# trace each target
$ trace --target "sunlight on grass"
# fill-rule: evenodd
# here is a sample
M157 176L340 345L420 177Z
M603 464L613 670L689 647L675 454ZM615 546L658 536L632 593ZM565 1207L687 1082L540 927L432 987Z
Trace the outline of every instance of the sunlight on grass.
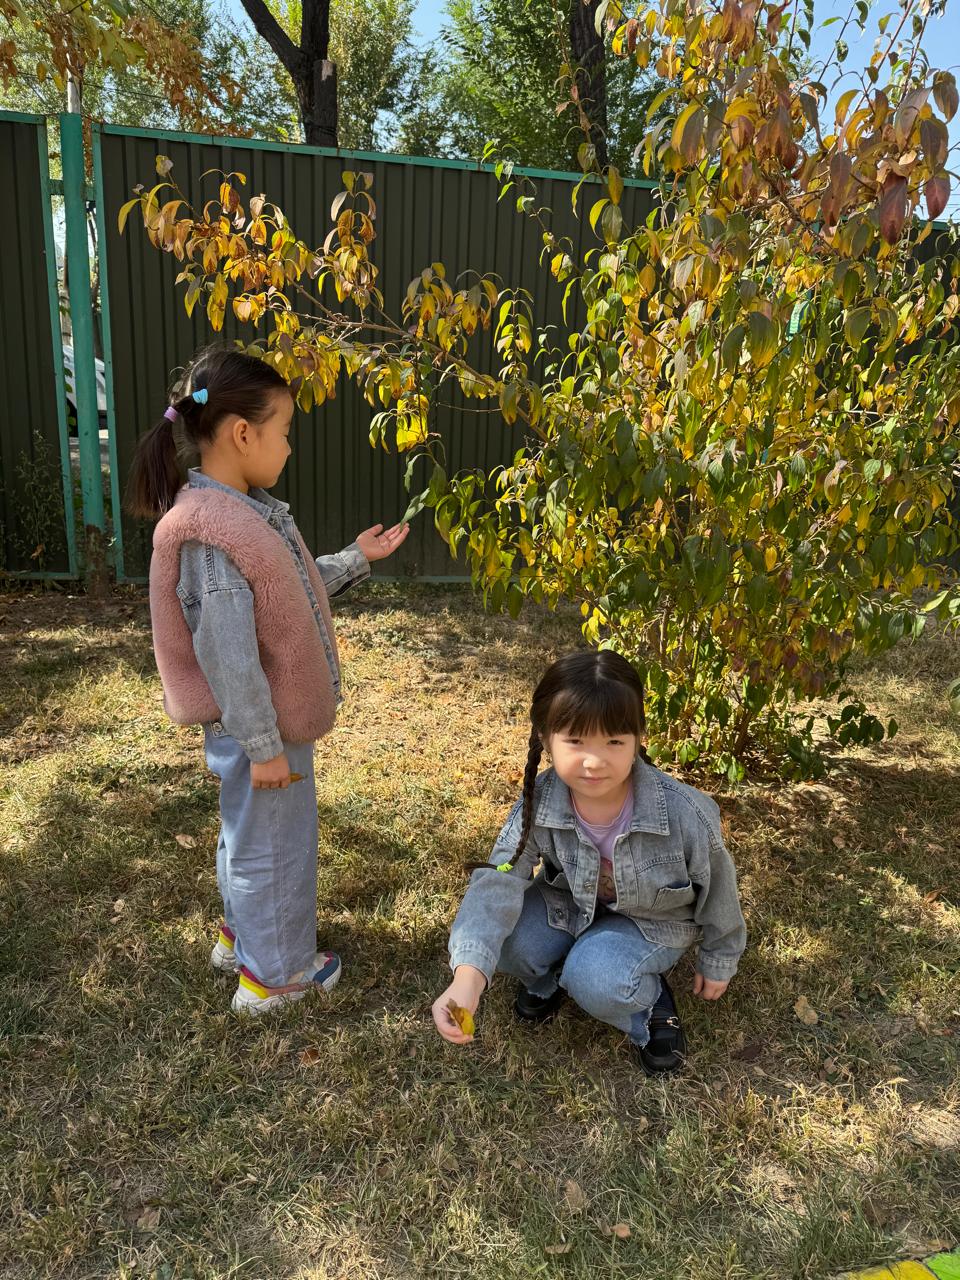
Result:
M2 645L0 812L3 1122L0 1138L0 1274L169 1280L420 1280L528 1280L532 1276L771 1280L822 1276L960 1238L956 1176L960 1131L960 919L956 834L960 827L960 742L942 691L960 663L960 639L935 633L853 673L852 682L876 714L900 721L894 740L838 759L827 779L812 785L760 781L719 797L745 900L751 943L729 995L714 1008L691 1001L689 958L675 972L692 1057L686 1074L665 1084L639 1077L619 1035L570 1008L535 1035L513 1023L510 985L498 981L484 1004L477 1043L457 1054L431 1032L428 1007L445 980L445 935L466 881L462 863L485 854L521 784L529 691L544 664L579 640L573 618L486 618L463 590L370 588L338 607L349 694L336 732L318 746L320 940L344 954L345 979L328 1000L308 999L270 1024L242 1025L227 1012L231 985L210 975L206 960L219 916L214 867L217 789L201 758L198 732L171 727L163 713L142 596L120 596L104 610L50 596L8 602ZM809 1026L794 1011L801 995L818 1016Z

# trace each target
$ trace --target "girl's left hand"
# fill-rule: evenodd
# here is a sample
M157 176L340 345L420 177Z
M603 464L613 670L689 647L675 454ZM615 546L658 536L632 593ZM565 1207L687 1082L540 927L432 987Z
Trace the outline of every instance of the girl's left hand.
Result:
M386 558L399 548L409 534L410 528L409 524L398 524L385 531L382 524L378 524L358 534L356 541L368 563Z
M692 990L694 994L705 1000L717 1000L723 995L729 984L729 980L721 982L707 979L699 972L694 975Z

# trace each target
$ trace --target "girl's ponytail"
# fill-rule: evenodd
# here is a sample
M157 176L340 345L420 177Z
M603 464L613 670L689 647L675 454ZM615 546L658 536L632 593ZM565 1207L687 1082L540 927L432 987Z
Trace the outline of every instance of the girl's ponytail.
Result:
M157 519L170 509L183 482L173 430L173 423L167 416L154 424L140 440L129 477L123 506L131 516L148 519Z
M231 413L258 424L268 419L278 393L290 394L290 388L278 371L263 361L240 350L212 347L200 353L176 385L164 416L140 440L127 485L124 506L131 516L156 520L171 508L186 478L180 460L206 448L215 439L220 422Z

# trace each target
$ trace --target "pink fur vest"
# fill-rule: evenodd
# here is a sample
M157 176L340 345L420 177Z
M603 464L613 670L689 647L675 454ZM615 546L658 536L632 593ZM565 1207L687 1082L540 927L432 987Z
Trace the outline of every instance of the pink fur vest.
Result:
M291 552L281 535L248 505L224 492L184 487L155 529L150 574L150 599L155 655L163 687L165 709L175 724L205 724L220 719L220 710L195 657L191 635L178 596L181 546L189 540L222 548L249 583L254 597L254 617L262 667L268 680L281 738L294 744L315 741L333 728L336 711L331 675L317 623ZM337 661L333 624L325 586L313 558L297 533L307 569Z

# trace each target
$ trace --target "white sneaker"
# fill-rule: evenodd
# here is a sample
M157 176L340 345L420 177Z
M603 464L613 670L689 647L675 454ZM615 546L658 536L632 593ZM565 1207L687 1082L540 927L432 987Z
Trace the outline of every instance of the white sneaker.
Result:
M280 987L266 987L244 965L239 968L239 985L231 1006L235 1013L255 1016L282 1007L288 1003L302 999L307 992L313 989L332 990L340 979L342 968L339 956L331 952L317 952L311 965L291 983Z
M235 974L239 972L240 966L235 954L235 935L224 922L221 926L217 942L212 950L210 957L210 965L216 971L228 974Z

